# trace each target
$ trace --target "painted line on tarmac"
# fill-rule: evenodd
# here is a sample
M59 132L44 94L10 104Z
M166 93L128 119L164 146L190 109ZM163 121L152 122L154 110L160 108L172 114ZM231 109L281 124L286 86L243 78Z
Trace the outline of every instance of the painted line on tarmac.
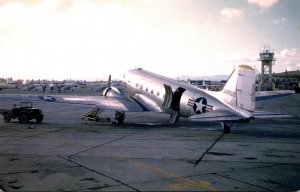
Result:
M69 160L70 159L74 156L78 155L87 151L98 148L107 144L120 140L127 137L131 136L135 134L137 134L141 132L145 131L145 129L141 130L140 130L136 132L128 134L125 135L115 139L109 141L96 146L91 147L81 151L75 153L68 156Z
M123 182L122 181L115 178L109 176L100 172L90 168L73 160L69 158L66 158L62 156L56 156L63 159L69 162L73 163L90 171L98 174L105 177L110 179L118 183L120 183L120 184L132 189L135 191L141 191L139 190L138 189L131 186Z
M143 167L144 168L149 169L157 173L174 178L179 180L183 180L185 182L181 183L170 184L168 187L174 190L179 190L196 187L201 187L207 190L216 191L220 191L210 185L212 184L207 181L201 180L199 180L195 181L186 177L180 176L174 173L167 171L164 170L160 168L154 167L148 164L140 162L139 161L119 156L114 154L109 154L113 157L126 161L135 165L139 167Z
M204 157L214 146L218 141L220 141L225 134L226 133L222 133L212 144L202 155L197 161L194 166L195 167L201 162Z

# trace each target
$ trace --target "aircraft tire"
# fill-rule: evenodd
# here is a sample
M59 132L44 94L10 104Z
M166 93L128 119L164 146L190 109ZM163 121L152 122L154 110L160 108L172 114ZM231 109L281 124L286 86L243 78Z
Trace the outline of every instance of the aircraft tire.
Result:
M223 131L224 134L229 134L231 130L232 123L228 122L221 122L221 124Z
M124 121L125 117L125 113L123 112L118 112L118 110L115 114L115 120L117 124L122 124Z
M180 117L181 116L179 116L177 111L174 111L174 113L170 115L170 122L173 123L178 122Z

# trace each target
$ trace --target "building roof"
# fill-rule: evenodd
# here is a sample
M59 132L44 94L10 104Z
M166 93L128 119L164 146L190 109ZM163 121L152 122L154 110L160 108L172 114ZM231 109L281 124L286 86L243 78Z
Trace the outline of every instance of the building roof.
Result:
M290 76L300 76L300 71L296 70L298 71L289 71L278 73L274 73L273 76L287 76L285 75Z

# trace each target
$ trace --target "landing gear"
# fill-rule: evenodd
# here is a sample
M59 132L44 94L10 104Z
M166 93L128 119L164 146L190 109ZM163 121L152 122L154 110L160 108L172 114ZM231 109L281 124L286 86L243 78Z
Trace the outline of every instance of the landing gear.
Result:
M231 129L231 127L233 123L232 122L222 121L221 123L220 121L223 131L224 134L229 134Z
M173 123L180 121L179 120L179 116L178 111L174 111L174 113L170 115L170 122Z
M125 112L120 112L116 111L115 116L115 122L118 124L122 124L125 118Z

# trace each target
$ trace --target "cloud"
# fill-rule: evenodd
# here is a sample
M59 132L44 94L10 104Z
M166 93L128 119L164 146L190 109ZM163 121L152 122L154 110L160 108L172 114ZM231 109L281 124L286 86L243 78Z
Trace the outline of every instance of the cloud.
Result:
M283 70L280 71L286 71L284 70L291 71L299 71L300 69L300 60L296 61L287 61L283 63L283 66L285 66L285 69Z
M184 21L168 22L159 15L152 15L150 10L151 18L141 14L142 10L149 10L148 6L141 9L138 5L127 6L123 2L107 3L95 3L91 1L75 1L70 4L64 4L53 0L44 1L28 6L21 3L8 3L0 8L0 29L5 29L0 31L0 63L10 66L0 71L0 76L11 76L21 78L49 78L64 79L70 76L82 79L93 79L111 74L115 77L122 77L126 70L138 66L153 71L165 71L165 75L171 75L172 71L181 71L187 67L180 64L189 63L191 71L197 73L200 56L211 55L212 51L207 49L208 45L213 46L211 41L218 42L216 49L221 49L218 43L224 44L219 39L223 32L203 26L199 29L193 22L188 23ZM170 15L175 14L169 11Z
M273 20L273 24L278 24L282 23L286 21L286 18L282 17L283 18Z
M201 75L207 73L215 73L219 74L230 73L233 65L243 63L247 64L257 62L255 57L248 59L249 47L254 46L240 25L236 34L234 27L227 28L225 21L233 21L240 18L244 19L245 9L228 8L220 9L216 12L200 12L190 13L195 7L187 7L178 13L181 2L174 7L173 3L154 1L120 1L105 2L101 1L47 0L25 5L22 0L3 4L0 8L0 63L6 66L11 66L0 70L0 76L6 76L36 78L56 78L60 79L72 77L88 79L105 78L107 74L111 74L115 77L122 77L124 71L137 66L155 72L163 71L164 75L171 76L180 73ZM212 66L218 66L211 70L206 70ZM290 55L290 50L282 55ZM199 21L191 18L204 18ZM211 23L210 16L216 21Z
M243 16L243 11L238 9L232 8L225 8L221 10L220 13L223 17L225 17L226 20L229 21L239 18L241 18L242 14Z
M286 49L281 50L279 53L279 57L282 58L293 57L297 56L298 53L296 48L290 49L284 48Z
M270 7L276 4L279 0L248 0L248 3L256 4L257 5L261 8L265 9Z
M275 53L276 61L274 67L274 71L279 72L285 71L286 70L291 71L300 70L300 53L297 48L292 48L290 49L287 48L283 49L277 53Z

